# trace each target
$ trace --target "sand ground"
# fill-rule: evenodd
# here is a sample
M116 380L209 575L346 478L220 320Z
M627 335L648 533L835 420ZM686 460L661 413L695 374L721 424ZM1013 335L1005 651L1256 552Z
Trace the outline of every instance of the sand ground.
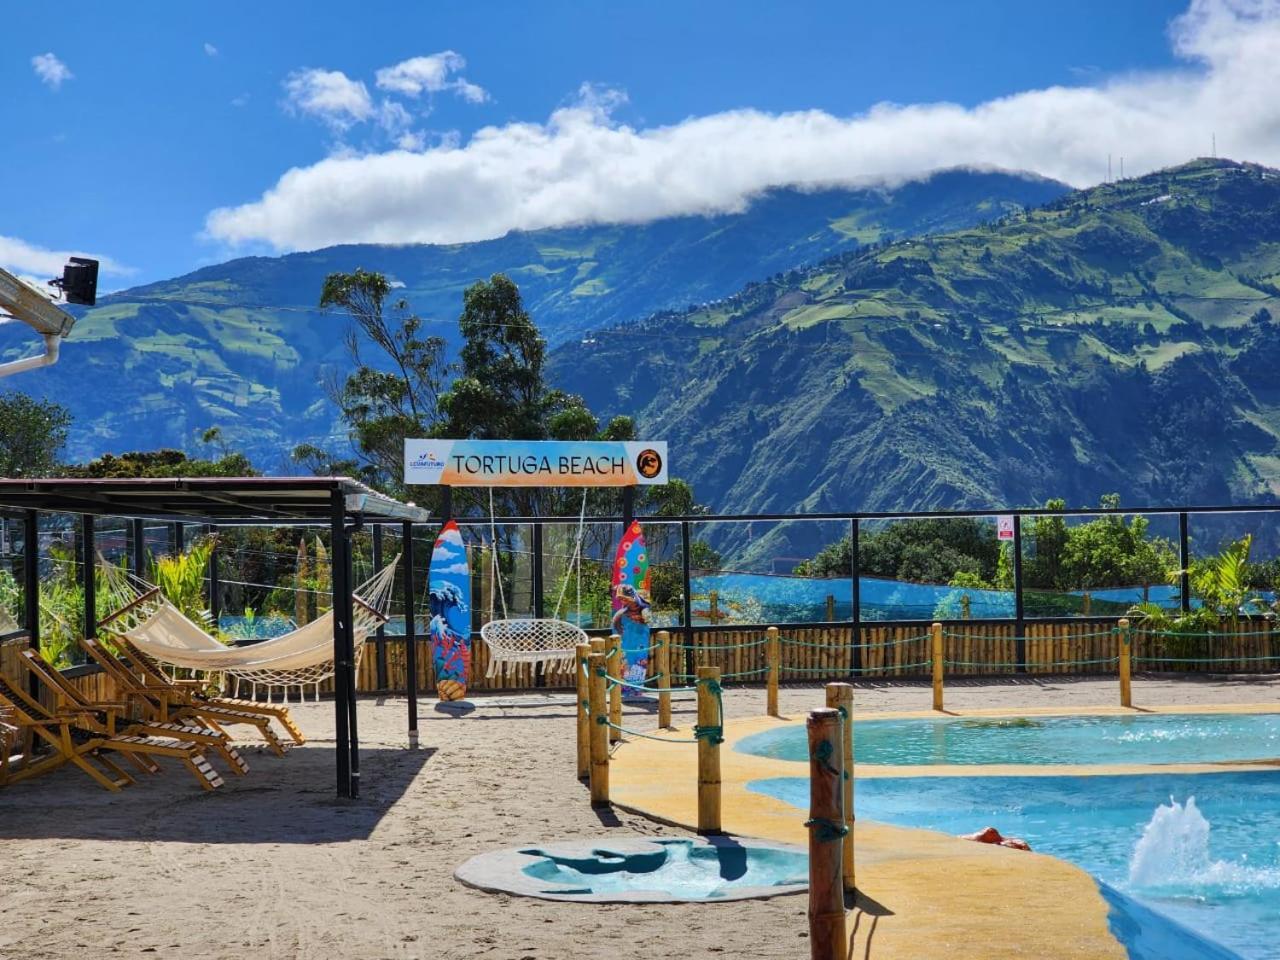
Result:
M335 800L331 703L307 704L294 711L311 742L282 759L250 749L251 773L208 795L175 766L118 794L106 793L72 768L0 790L0 959L162 956L193 958L486 958L542 960L589 956L800 958L808 956L805 897L702 905L578 905L482 894L454 881L453 868L468 857L493 848L555 839L679 833L629 813L593 812L575 775L573 698L536 695L477 697L470 711L443 710L423 699L420 748L407 749L404 699L365 699L360 703L363 797L355 802ZM1116 681L1054 677L1022 681L957 681L947 687L948 707L1065 707L1115 704ZM1161 705L1276 702L1280 680L1136 680L1135 704ZM857 711L927 709L928 685L904 681L857 684ZM762 714L763 691L731 688L724 698L730 717ZM797 715L822 701L819 687L796 687L783 690L782 711ZM656 722L643 708L628 708L627 724L643 730ZM691 722L693 702L677 702L677 716Z

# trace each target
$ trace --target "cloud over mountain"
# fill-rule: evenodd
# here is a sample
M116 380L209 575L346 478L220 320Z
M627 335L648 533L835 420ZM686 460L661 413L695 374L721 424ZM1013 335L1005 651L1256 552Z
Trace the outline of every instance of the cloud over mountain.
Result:
M1103 179L1109 153L1125 156L1126 171L1140 173L1208 153L1212 133L1222 152L1236 158L1280 165L1280 0L1195 0L1170 26L1170 43L1183 64L1178 70L1135 74L1019 93L969 107L946 103L877 105L861 115L838 117L818 110L774 114L748 109L695 117L665 127L635 128L615 120L620 93L584 87L577 102L557 110L543 123L516 122L481 129L463 144L331 156L310 166L290 169L256 201L211 211L205 224L210 237L232 244L259 243L281 250L312 248L342 242L460 242L499 236L511 230L594 222L641 222L671 215L739 211L752 196L769 187L897 183L939 168L963 165L1028 170L1083 186ZM378 86L405 94L450 82L449 63L418 63L419 57L378 73ZM374 110L362 83L357 91L326 91L320 100L334 99L335 113L369 117Z

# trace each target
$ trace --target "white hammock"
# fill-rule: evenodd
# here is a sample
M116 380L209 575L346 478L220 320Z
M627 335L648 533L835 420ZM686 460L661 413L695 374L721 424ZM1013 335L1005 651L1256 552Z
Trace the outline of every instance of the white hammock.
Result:
M132 593L134 599L101 622L99 628L119 638L146 657L175 667L210 673L223 673L254 686L280 687L317 685L334 675L332 610L313 621L278 637L235 648L223 644L182 613L157 588L108 565L112 588L123 596ZM394 560L353 592L354 670L358 668L366 637L379 625L386 622L399 555Z
M503 619L493 619L492 591L490 598L490 620L481 627L481 636L489 651L490 659L486 677L493 678L501 667L506 673L517 664L541 665L547 670L566 670L572 668L577 645L589 642L586 634L578 625L559 619L560 608L567 591L568 581L566 577L552 618L509 618L504 595L498 559L497 539L492 490L490 492L491 544L491 572L502 607ZM575 550L570 563L570 569L576 568L579 612L581 607L581 555L586 499L584 492Z

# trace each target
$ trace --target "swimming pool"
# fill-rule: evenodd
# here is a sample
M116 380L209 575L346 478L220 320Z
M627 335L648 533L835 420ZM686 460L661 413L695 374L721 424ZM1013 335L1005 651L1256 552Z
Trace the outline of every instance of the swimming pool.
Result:
M891 765L954 764L1153 764L1239 761L1280 758L1280 714L1140 714L1102 717L956 718L857 721L854 725L856 762ZM796 724L747 736L735 746L741 752L783 760L808 761L804 725Z
M1026 838L1034 850L1066 859L1143 904L1250 960L1280 959L1280 772L1269 772L1111 776L869 778L857 782L855 805L858 816L887 823L960 834L995 825L1004 835ZM807 810L808 779L787 777L755 781L748 788Z

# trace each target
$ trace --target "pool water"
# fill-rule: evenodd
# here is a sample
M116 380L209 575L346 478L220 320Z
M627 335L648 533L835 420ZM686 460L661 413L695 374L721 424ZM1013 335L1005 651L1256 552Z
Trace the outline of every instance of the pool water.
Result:
M599 848L588 855L568 856L538 849L527 849L520 852L539 859L522 870L526 875L554 885L558 895L627 893L637 891L657 891L681 899L699 900L718 899L748 887L760 888L808 885L808 860L805 852L740 844L696 845L690 840L657 840L658 852L621 853Z
M1024 837L1035 850L1068 860L1152 910L1251 960L1280 960L1280 772L1108 776L871 778L856 782L856 815L882 822L958 834L993 826L1006 836ZM807 810L807 778L778 778L753 782L748 788Z
M1196 763L1280 758L1280 714L1218 715L1196 714L1138 714L1106 717L964 718L856 721L854 725L855 760L862 763L899 765ZM777 759L808 762L804 725L797 724L748 736L737 744L738 751Z

